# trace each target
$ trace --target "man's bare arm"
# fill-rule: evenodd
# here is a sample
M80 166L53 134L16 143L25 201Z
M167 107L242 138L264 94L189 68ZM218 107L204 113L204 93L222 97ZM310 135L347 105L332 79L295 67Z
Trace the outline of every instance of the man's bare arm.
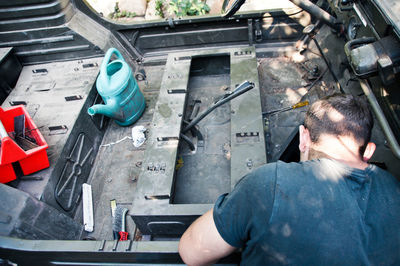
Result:
M211 209L192 224L183 235L179 244L179 253L184 262L189 265L208 265L216 262L217 260L226 256L233 252L236 248L228 244L220 235L215 225L213 217L213 209Z

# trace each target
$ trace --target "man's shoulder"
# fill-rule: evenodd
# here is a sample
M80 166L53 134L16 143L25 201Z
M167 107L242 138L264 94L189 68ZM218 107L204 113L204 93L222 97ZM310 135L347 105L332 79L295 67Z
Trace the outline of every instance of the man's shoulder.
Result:
M399 193L400 193L400 180L398 179L389 172L375 165L369 165L368 170L368 175L372 177L374 181L373 180L373 184L380 186L384 186L395 190Z
M313 160L301 162L292 162L288 163L281 161L274 162L263 165L253 171L244 177L241 181L243 183L275 185L277 183L281 185L288 184L293 184L302 185L300 184L316 185L320 183L325 183L328 181L335 183L340 182L344 177L349 175L352 172L350 167L348 167L343 164L330 159L316 159L318 160ZM377 170L373 168L375 174L380 175L384 173L390 175L386 172L382 170Z
M318 161L316 162L312 161L300 162L289 162L289 163L281 161L277 161L277 162L268 163L260 167L253 172L256 174L267 174L272 175L270 174L281 176L279 175L290 174L292 175L295 170L295 173L300 173L309 169L313 168L318 167L319 163Z
M242 183L248 185L260 185L275 186L277 179L286 178L291 178L300 175L301 177L304 167L303 163L299 163L295 162L288 163L281 161L276 162L268 163L257 168L242 178L238 184Z
M273 162L265 164L254 170L253 173L257 174L268 173L276 173L277 170L284 169L298 169L303 167L303 162L291 162L289 163L281 161L275 161L277 162Z
M387 178L397 180L390 172L381 168L376 165L372 164L370 164L367 169L367 171L373 175L377 176L381 176Z
M267 178L275 178L279 176L284 176L286 175L293 176L294 173L299 173L303 172L306 168L314 167L308 162L292 162L288 163L281 161L276 161L278 162L273 162L265 164L257 168L246 176L250 177L252 180L261 179L265 180Z
M344 176L348 175L351 171L347 168L333 160L327 159L317 159L301 162L293 162L287 163L280 161L276 162L272 168L275 169L274 177L275 177L279 185L286 185L292 187L300 186L304 185L311 186L316 186L330 182L336 183L342 181ZM271 169L270 167L265 169Z

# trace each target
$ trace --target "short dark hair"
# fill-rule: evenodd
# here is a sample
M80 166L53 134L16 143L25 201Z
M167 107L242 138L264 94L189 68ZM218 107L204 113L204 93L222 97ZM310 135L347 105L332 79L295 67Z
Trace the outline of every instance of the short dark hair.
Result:
M368 143L371 138L373 123L373 118L367 102L362 97L355 97L349 94L333 94L333 95L323 98L315 102L309 109L306 114L304 125L310 132L311 142L317 143L321 134L330 134L338 136L353 136L360 145L359 152L361 156L362 156Z

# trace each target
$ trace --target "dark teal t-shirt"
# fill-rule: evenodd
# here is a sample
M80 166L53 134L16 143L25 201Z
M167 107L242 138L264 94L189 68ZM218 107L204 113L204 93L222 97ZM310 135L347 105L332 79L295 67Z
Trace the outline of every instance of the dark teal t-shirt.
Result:
M355 169L330 159L321 159L299 163L287 163L281 162L266 164L241 179L231 193L220 196L215 204L213 217L218 231L225 241L231 245L242 249L242 259L241 264L246 265L394 265L400 265L400 182L387 172L373 165L369 165L365 170Z

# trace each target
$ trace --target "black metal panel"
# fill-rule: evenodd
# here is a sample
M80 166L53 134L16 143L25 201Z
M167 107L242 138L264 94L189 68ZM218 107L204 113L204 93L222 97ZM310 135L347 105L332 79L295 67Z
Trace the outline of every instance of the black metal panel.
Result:
M144 235L150 235L159 237L164 235L180 237L182 234L199 215L164 215L166 216L158 215L151 216L147 215L142 216L134 216L133 218L138 228L141 228L141 233ZM193 204L192 207L197 208Z
M273 17L264 19L264 23L268 24L268 26L263 26L262 36L262 40L266 40L269 41L274 40L278 41L298 39L302 34L303 26L298 23L295 19L288 17L283 17L277 16L279 17Z
M400 140L400 92L398 89L398 85L400 81L400 75L398 75L395 82L393 84L383 87L380 80L378 77L370 78L370 81L373 86L373 91L384 113L393 132L398 140Z
M48 3L54 1L52 0L15 0L11 1L1 1L0 7L1 6L5 7L8 6L14 6L29 5L33 4Z
M21 265L73 265L77 264L82 265L134 265L138 264L159 265L184 264L178 253L178 241L141 241L137 242L129 241L51 241L25 240L20 240L4 237L0 237L0 257L4 260ZM235 252L229 256L218 261L215 265L238 265L240 258L240 252Z
M109 118L103 115L98 114L90 117L97 128L97 129L101 131L106 129L106 128ZM96 104L103 104L104 102L100 94L96 93L96 95L91 105L89 106L92 106Z
M145 56L166 56L167 53L173 51L179 51L183 49L192 49L218 47L248 44L253 45L255 41L259 44L273 40L295 40L301 36L303 27L298 22L298 20L293 18L282 10L275 10L268 13L269 17L265 17L265 12L257 12L237 15L235 18L226 19L218 16L209 16L167 20L147 21L143 23L127 24L117 24L101 17L88 7L83 0L74 0L73 3L78 9L103 26L111 31L117 40L130 52L132 56L138 60L142 60ZM261 31L261 35L254 37L256 28ZM302 11L297 11L292 16Z
M69 215L73 216L80 202L81 192L81 184L87 181L103 137L108 119L102 120L93 119L87 113L87 109L96 101L97 91L94 84L77 118L74 126L57 162L52 170L50 179L44 191L42 200L56 208L66 211Z
M38 0L34 1L17 1L12 5L3 1L0 5L0 47L15 47L16 54L23 65L81 58L87 58L103 54L101 50L86 39L70 29L65 24L74 12L69 0L55 0L47 1Z
M31 29L29 32L29 38L27 38L27 33L24 31L16 31L10 32L8 31L0 32L0 46L22 46L37 42L39 42L34 40L41 40L51 42L51 38L54 38L58 36L64 36L73 33L68 27L65 26L61 27L57 27L47 28L45 32L43 29Z
M384 17L388 14L383 15L376 5L373 1L363 1L360 7L365 13L364 13L371 22L372 26L378 34L382 37L386 36L389 32L388 30L392 28L392 27L397 25L391 25L387 22L388 20ZM395 8L395 6L392 7Z
M213 22L206 22L190 24L176 25L172 28L168 27L150 27L138 30L124 29L118 30L122 35L127 43L134 47L143 55L150 53L164 53L169 50L189 49L198 48L205 48L228 45L247 44L253 40L249 40L249 26L247 19L239 19L232 21L232 20ZM303 27L296 21L290 18L282 18L280 16L268 18L270 24L262 30L262 41L281 40L289 40L298 38L302 33Z
M25 239L79 239L82 232L83 226L66 215L61 213L44 203L33 198L26 193L3 184L0 184L0 193L2 196L2 203L0 207L0 217L2 226L0 227L1 235L6 236L10 236Z
M14 87L17 81L19 76L22 69L22 65L17 58L14 53L14 49L8 48L0 49L0 104L4 103L3 102Z
M91 165L90 163L93 159L94 150L93 147L93 143L89 136L81 132L78 136L72 149L66 160L64 168L59 178L55 193L55 198L58 203L64 210L69 211L74 208L79 201L81 193L82 184L86 182L91 170Z
M144 168L138 178L137 188L130 214L142 234L148 234L153 236L166 235L181 235L193 220L213 207L213 203L219 195L230 191L240 177L248 173L251 169L265 163L266 159L263 134L256 134L259 144L247 143L233 138L245 128L251 132L262 132L260 95L258 89L258 76L254 47L243 47L245 48L216 49L194 52L169 53L168 59L157 104L158 108L154 114L152 124L157 125L159 130L155 133L155 126L147 140L146 155L143 161ZM181 73L180 80L180 85L188 84L185 87L191 101L201 100L204 105L199 108L204 109L221 99L228 91L232 92L236 85L246 78L253 81L257 86L252 92L238 97L228 105L215 110L211 115L197 124L204 137L202 147L198 146L195 151L188 151L181 145L180 155L183 159L183 167L175 160L177 148L176 143L166 141L160 145L158 137L162 133L168 136L175 134L183 134L181 130L175 133L176 124L181 125L172 115L174 119L163 124L162 115L164 110L160 107L165 101L163 97L168 97L165 91L171 87L170 82L175 81L173 77L180 77L175 73ZM180 106L185 103L174 103L174 107ZM184 111L182 117L190 117ZM201 142L193 136L193 142ZM193 61L193 68L188 72L190 66ZM188 74L196 74L189 79ZM252 161L249 167L249 157Z
M23 18L7 20L0 20L0 31L4 31L19 30L34 28L42 28L54 26L59 25L61 25L66 22L65 18L65 14L61 13L57 13L57 14L38 17L27 18Z
M199 47L209 47L216 44L235 42L244 42L248 40L247 32L248 30L244 20L242 23L238 23L237 27L226 27L226 28L219 26L218 28L214 27L210 29L208 25L201 25L201 27L192 27L190 28L186 27L182 29L167 29L162 32L153 35L151 32L142 31L135 45L144 53L159 49L172 48L196 46Z
M100 48L87 43L85 44L77 44L75 41L68 44L59 45L57 44L51 45L54 47L48 48L40 48L36 50L30 50L29 47L23 48L23 51L15 52L23 65L28 65L58 61L62 61L74 59L84 59L104 55Z
M67 2L68 4L68 0L62 0L58 1L54 0L48 3L41 3L33 5L26 6L9 6L5 7L0 4L0 16L1 20L5 20L23 18L33 17L47 15L51 14L55 14L62 11L63 6L64 8Z

